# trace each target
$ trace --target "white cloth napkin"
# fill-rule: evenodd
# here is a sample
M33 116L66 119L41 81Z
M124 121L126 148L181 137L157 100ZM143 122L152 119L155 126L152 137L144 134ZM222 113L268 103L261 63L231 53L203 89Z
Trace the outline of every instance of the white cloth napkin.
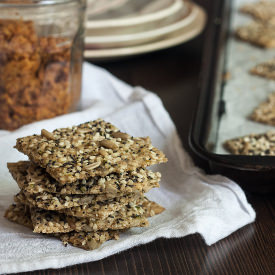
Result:
M81 103L82 111L27 125L14 132L0 131L0 273L6 273L19 272L50 268L58 268L81 263L98 260L138 245L150 242L160 237L169 238L176 238L199 232L208 246L224 238L240 228L254 221L255 217L255 212L247 201L245 195L239 186L227 178L217 175L213 176L205 175L201 170L194 166L191 159L183 149L174 124L158 96L141 88L133 88L117 79L104 70L88 64L84 64L83 92ZM16 138L37 133L43 128L51 131L59 127L64 127L77 124L102 117L133 136L150 136L154 145L163 150L169 159L168 163L152 167L152 169L162 172L161 187L152 190L148 193L148 197L167 208L165 212L150 219L150 226L145 228L134 228L121 235L119 241L108 241L95 251L87 251L70 246L66 247L57 239L36 234L24 227L7 221L3 216L5 209L12 203L14 194L18 191L18 187L8 172L6 163L26 159L26 157L13 148Z

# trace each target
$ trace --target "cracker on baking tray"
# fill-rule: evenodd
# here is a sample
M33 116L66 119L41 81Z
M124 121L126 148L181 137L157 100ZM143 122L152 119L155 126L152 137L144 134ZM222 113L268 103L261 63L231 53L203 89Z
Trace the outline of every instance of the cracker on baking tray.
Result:
M17 139L15 148L28 156L31 161L44 168L54 178L62 184L71 183L81 179L87 179L90 177L99 176L103 177L111 173L118 173L135 170L139 167L146 167L155 164L168 161L163 153L152 145L149 137L145 138L133 137L125 133L120 132L115 126L103 120L99 119L97 120L81 124L73 127L57 129L51 133L45 130L41 130L41 135L37 135L29 136Z
M271 79L275 80L275 58L269 61L258 64L250 70L251 73L255 75L256 75L270 79ZM275 26L274 27L275 29Z
M254 120L254 121L266 124L275 126L275 93L273 93L269 95L267 100L261 103L255 108L250 116L250 119Z
M236 36L241 39L248 42L264 48L274 48L275 46L275 30L274 25L265 24L261 22L254 21L248 25L239 27L236 30Z
M48 174L46 173L45 169L36 166L28 161L22 161L15 163L8 163L9 170L13 177L17 182L20 188L31 194L47 192L71 195L69 194L100 194L104 193L109 194L110 199L112 197L118 196L118 194L139 193L147 193L151 188L158 187L161 176L160 172L155 172L142 168L138 168L135 170L126 172L110 174L102 178L98 176L82 180L79 180L73 183L62 185L60 184Z
M229 140L227 140L224 144L225 149L226 149L233 154L238 155L254 155L269 156L267 155L274 156L275 154L275 131L270 131L265 133L259 134L252 134L245 136L236 138Z
M254 17L255 19L260 20L267 23L268 24L275 24L275 2L273 1L261 1L259 2L246 4L241 7L240 10L242 12L246 14L248 14Z

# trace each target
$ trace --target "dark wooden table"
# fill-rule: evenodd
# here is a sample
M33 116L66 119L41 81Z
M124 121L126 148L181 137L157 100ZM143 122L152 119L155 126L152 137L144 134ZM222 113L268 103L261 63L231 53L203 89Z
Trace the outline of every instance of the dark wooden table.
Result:
M242 274L275 274L275 200L273 195L263 196L247 194L249 201L257 212L256 222L237 231L227 238L211 246L207 246L199 235L193 235L178 239L159 239L151 243L137 247L99 261L65 268L58 270L50 270L31 272L22 274L136 274ZM156 92L162 99L176 124L184 146L191 153L188 144L188 133L198 97L198 85L203 43L207 38L203 34L195 39L183 45L150 54L116 62L100 64L118 77L132 85L140 85L149 90ZM214 20L212 15L215 1L207 0L196 1L208 11L209 20ZM197 164L203 167L205 165L197 160Z

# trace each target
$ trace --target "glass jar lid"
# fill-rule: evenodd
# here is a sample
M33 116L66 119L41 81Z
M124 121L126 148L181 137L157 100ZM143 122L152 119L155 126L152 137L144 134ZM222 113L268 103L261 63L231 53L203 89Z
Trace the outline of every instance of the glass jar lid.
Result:
M80 0L0 0L0 8L1 6L8 7L12 7L16 6L18 7L22 6L26 7L27 6L36 6L53 5L57 5L75 2L84 2Z

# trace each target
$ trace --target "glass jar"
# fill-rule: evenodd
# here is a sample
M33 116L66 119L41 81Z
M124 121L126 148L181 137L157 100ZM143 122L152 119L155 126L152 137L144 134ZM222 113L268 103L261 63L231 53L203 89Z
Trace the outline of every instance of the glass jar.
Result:
M76 109L80 97L83 53L83 25L85 5L84 0L0 0L0 129L13 130L25 124L67 113Z

